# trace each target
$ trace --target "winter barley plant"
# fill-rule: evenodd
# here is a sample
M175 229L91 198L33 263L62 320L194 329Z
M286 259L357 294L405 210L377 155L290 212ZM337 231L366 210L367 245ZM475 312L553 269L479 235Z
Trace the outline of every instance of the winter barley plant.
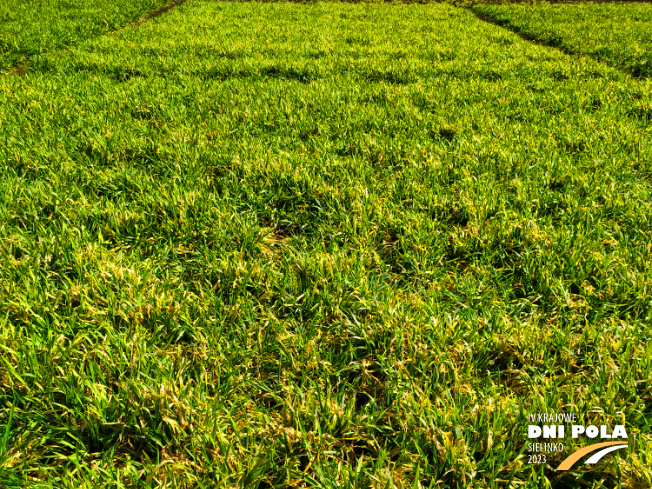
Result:
M588 57L575 57L530 42L450 5L224 3L192 0L156 19L58 51L34 55L26 75L0 78L0 482L6 487L489 487L649 487L650 471L652 221L649 121L645 115L652 102L651 85ZM625 424L637 444L594 469L582 465L567 474L554 471L562 455L545 465L527 464L525 413L571 411L596 424Z

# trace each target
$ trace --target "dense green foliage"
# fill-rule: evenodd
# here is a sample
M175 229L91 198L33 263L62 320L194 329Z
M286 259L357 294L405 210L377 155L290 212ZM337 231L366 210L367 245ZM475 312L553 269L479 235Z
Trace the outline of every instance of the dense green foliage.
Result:
M545 44L559 47L569 52L588 55L617 67L624 69L638 77L647 77L652 75L652 3L627 3L619 2L597 3L588 2L579 4L549 3L540 3L530 4L524 3L492 5L480 3L473 8L477 11L489 16L500 24Z
M650 483L652 249L651 88L589 58L572 58L477 19L471 12L445 5L393 5L220 3L191 1L159 18L59 53L37 56L28 75L0 78L0 477L5 486L39 484L61 487L237 487L504 487L511 478L522 487L648 487ZM637 439L636 449L608 458L598 471L584 465L567 474L527 463L525 413L571 411L596 424L623 422ZM554 469L565 454L549 460Z
M32 56L45 51L88 39L90 37L122 26L136 18L168 3L163 0L3 0L0 4L0 73L28 61Z

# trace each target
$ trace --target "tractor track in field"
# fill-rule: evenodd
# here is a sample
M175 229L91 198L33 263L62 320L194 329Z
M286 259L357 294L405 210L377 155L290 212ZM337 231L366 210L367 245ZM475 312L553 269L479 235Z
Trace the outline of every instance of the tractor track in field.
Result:
M100 34L101 35L113 34L121 31L128 27L137 27L153 19L161 16L173 9L185 3L188 0L175 0L166 5L148 13L118 29ZM0 72L0 78L10 76L22 76L26 74L30 71L31 65L29 61L19 64L8 71L3 73ZM70 45L59 48L59 50L68 49L71 45Z

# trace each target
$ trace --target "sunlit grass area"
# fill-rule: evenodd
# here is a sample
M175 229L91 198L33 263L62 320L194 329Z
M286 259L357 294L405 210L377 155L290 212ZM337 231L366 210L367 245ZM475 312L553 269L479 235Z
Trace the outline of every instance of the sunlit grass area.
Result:
M446 5L413 5L224 3L192 0L158 18L63 50L34 56L28 74L0 78L0 479L7 487L507 487L649 487L652 348L650 340L652 215L649 119L650 86L589 57L570 57L476 18L472 12ZM525 452L527 412L575 412L586 424L625 424L637 446L605 459L599 467L580 465L568 474L553 471L565 454L551 457L548 465L530 465Z

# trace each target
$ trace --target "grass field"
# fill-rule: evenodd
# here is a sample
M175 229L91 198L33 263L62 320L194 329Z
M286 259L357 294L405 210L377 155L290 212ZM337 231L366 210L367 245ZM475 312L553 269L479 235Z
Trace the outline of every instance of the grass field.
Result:
M569 52L588 55L616 67L621 68L638 77L649 77L652 73L652 6L648 3L598 3L589 2L581 4L555 4L541 3L531 4L475 5L475 10L494 19L498 23L545 44L559 47Z
M0 4L0 74L8 71L17 66L26 64L32 56L76 42L80 42L98 34L119 28L142 15L168 4L165 0L81 0L3 0Z
M651 86L589 57L573 57L530 42L450 5L226 3L191 0L160 17L58 52L33 56L29 73L0 80L0 487L464 487L649 488L651 483L652 343L650 339L652 268ZM594 424L625 424L637 447L608 458L596 469L583 465L568 473L553 472L563 455L546 466L530 465L525 452L527 413L571 411Z

